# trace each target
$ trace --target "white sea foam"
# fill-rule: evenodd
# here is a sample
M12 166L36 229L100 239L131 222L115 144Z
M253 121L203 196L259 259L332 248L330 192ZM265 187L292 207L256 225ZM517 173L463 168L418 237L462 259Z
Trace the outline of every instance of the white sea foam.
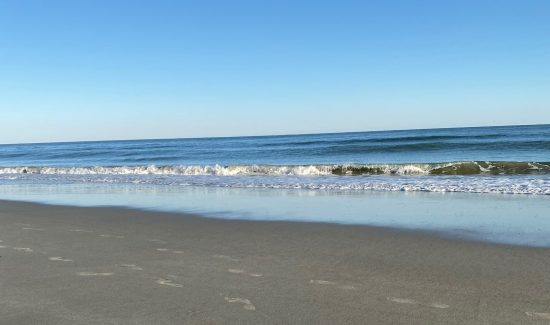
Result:
M509 175L491 176L487 175L467 176L443 176L426 175L418 176L404 175L394 176L342 177L331 175L309 176L281 175L258 175L254 176L246 175L223 176L211 175L169 175L147 174L143 175L129 174L122 175L118 174L21 174L11 175L0 175L0 184L71 183L98 183L147 185L186 186L236 188L305 189L310 190L347 191L365 191L369 190L382 191L451 192L550 195L550 175Z
M19 167L0 167L0 174L35 174L58 175L207 175L224 176L247 175L296 175L307 176L330 175L334 166L330 165L279 166L273 165L239 165L223 166L219 165L171 166L159 166L151 165L149 166L130 166L108 167L27 167L23 166Z
M253 175L271 175L275 176L282 175L292 176L357 175L425 175L434 173L453 174L471 173L478 174L510 174L535 172L550 172L550 167L549 163L485 162L452 162L448 163L440 163L422 164L418 163L404 164L348 164L340 165L336 164L312 165L231 165L225 166L217 164L213 165L180 165L158 166L154 165L142 166L124 166L106 167L102 166L90 167L32 167L27 166L9 167L0 167L0 174L5 175L30 174L57 175L188 175L234 176Z

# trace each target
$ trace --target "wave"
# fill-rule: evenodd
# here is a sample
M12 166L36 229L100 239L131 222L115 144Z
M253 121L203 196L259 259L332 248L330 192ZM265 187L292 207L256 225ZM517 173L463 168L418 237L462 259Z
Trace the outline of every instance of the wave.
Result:
M306 140L296 141L276 142L261 144L260 147L282 147L305 146L317 145L324 146L329 145L336 146L355 145L359 144L370 145L376 145L388 143L414 142L421 142L420 145L424 144L427 142L437 142L457 140L459 141L470 140L478 141L480 140L495 139L503 137L503 134L490 134L486 135L477 135L473 136L469 135L447 135L403 136L384 138L370 137L372 138L357 138L336 140L332 139Z
M322 155L360 154L387 153L429 153L445 151L485 151L492 150L496 151L517 150L550 150L550 141L502 141L480 142L459 142L439 141L437 142L429 142L377 144L375 143L352 144L343 146L331 144L319 149L318 153Z
M0 167L0 174L36 174L59 175L190 175L235 176L259 175L268 176L327 176L331 175L338 176L401 175L514 175L537 174L550 174L550 162L516 162L494 161L462 161L460 162L438 163L380 164L351 164L297 165L200 165L188 166L184 165L164 166L149 165L145 166L121 166L69 167L33 166Z
M526 175L519 177L515 175L507 175L495 177L435 176L414 177L406 176L335 177L329 176L310 177L296 176L235 176L231 177L202 175L191 176L187 175L103 175L99 174L81 175L53 175L11 174L9 175L0 175L0 185L20 185L24 187L30 185L83 184L110 184L140 186L156 186L222 188L296 190L349 191L387 191L449 193L511 194L540 195L550 195L550 177L546 175Z

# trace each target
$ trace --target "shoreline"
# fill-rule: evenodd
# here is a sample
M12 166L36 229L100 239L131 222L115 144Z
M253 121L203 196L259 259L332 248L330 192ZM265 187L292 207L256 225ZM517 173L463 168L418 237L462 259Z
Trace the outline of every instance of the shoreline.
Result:
M427 231L395 229L358 225L281 221L258 221L209 218L190 214L162 212L115 207L76 207L0 200L0 313L0 318L10 324L170 324L175 322L190 324L269 324L284 323L329 324L339 323L354 324L375 323L416 324L543 323L550 318L550 309L547 303L550 287L545 275L550 266L550 249L474 241L440 236Z
M433 230L421 228L409 228L401 226L385 226L332 221L311 221L299 219L295 220L263 219L235 218L222 217L217 213L207 213L180 211L159 210L152 208L116 205L100 205L86 206L74 204L52 203L22 200L0 199L0 209L3 204L25 205L32 206L37 209L42 207L61 208L91 209L100 212L103 210L111 210L128 213L149 213L155 216L162 216L172 218L179 218L205 220L234 223L278 224L290 227L293 225L308 226L306 225L319 226L323 226L343 228L363 228L368 231L386 232L395 236L404 235L420 238L430 238L453 242L452 241L475 244L519 248L550 250L550 247L538 245L531 245L519 243L510 243L486 240L474 236L468 237L469 231L460 232L448 230Z

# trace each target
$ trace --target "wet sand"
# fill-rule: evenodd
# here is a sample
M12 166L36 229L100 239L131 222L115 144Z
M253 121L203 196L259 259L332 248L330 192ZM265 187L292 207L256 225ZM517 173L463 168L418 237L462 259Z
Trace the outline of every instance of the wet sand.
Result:
M360 226L281 222L259 222L211 219L191 215L163 213L115 208L83 208L0 201L0 324L550 324L550 249L510 246L450 239L425 233Z

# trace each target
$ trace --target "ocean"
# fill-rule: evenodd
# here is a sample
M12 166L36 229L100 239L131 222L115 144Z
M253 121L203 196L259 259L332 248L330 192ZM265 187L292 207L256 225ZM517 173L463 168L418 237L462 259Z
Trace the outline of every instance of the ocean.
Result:
M436 129L297 135L242 137L78 142L0 145L0 199L6 199L91 206L102 205L128 206L143 209L194 212L214 217L265 220L311 221L371 225L430 230L491 241L544 246L550 246L550 215L550 125L514 126Z
M54 182L139 183L178 186L190 186L340 190L459 192L550 195L550 125L515 126L346 133L248 137L115 141L22 144L0 145L0 183L24 182L31 183Z

